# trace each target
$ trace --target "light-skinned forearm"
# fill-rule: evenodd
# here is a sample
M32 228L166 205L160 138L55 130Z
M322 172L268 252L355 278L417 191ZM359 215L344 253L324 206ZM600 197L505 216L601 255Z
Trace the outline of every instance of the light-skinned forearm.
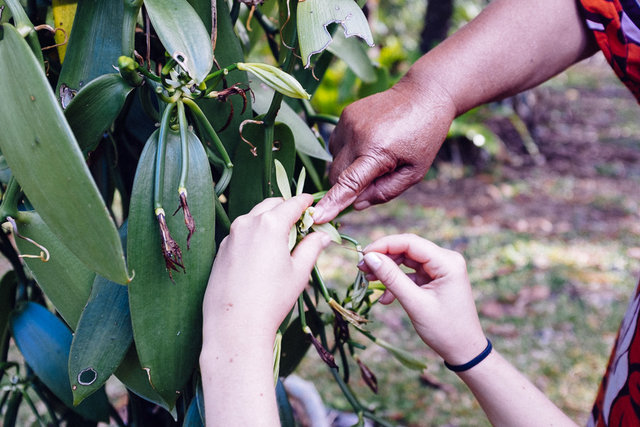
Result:
M563 413L539 390L507 361L494 349L490 355L478 365L467 371L459 373L459 377L463 380L473 393L492 424L498 426L538 427L543 426L577 426Z
M427 95L442 90L448 93L458 115L484 103L507 97L540 84L578 61L595 53L597 48L580 15L576 0L494 0L479 16L416 62L407 74L398 84L398 88L405 88L419 96L422 91Z
M200 359L205 401L207 427L218 426L280 427L280 423L277 408L273 375L273 339L263 336L257 337L219 334L214 332L206 336ZM242 336L242 341L237 337Z

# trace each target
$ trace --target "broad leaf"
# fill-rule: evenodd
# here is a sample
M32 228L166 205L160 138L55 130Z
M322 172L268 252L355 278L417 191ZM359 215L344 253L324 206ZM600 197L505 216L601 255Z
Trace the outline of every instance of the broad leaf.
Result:
M69 380L72 386L74 404L80 403L87 397L102 387L120 364L132 343L133 335L129 310L127 287L109 281L97 275L94 283L91 295L83 312L74 335L69 358Z
M65 107L73 95L73 91L77 91L94 79L103 74L113 73L113 66L117 65L117 61L122 52L123 0L79 0L67 46L63 66L61 70L56 89L56 94Z
M243 137L258 147L257 156L253 156L250 151L250 147L244 142L237 147L234 159L234 174L231 181L229 196L229 215L233 219L248 212L257 204L263 200L264 162L262 145L264 140L264 127L260 125L248 124L243 129ZM274 141L278 141L278 149L273 152L273 158L279 160L284 167L288 175L292 175L295 161L295 150L292 131L284 124L276 124L274 131ZM273 175L270 179L274 193L268 197L281 195L276 184L275 168L272 168Z
M18 230L20 234L33 240L47 249L51 258L46 262L38 258L24 258L24 261L36 280L41 289L53 304L58 312L71 328L75 329L84 307L91 293L91 287L94 281L95 273L88 269L59 239L36 212L21 212L18 218ZM34 244L15 236L16 244L21 254L38 255L40 251Z
M200 415L196 397L193 397L188 407L182 426L185 427L203 427L204 425Z
M63 64L66 52L67 44L65 40L71 32L74 19L77 7L77 1L63 0L52 0L52 13L55 27L64 30L62 31L57 31L54 36L56 44L60 44L57 48L60 61Z
M213 65L213 54L210 36L198 14L186 0L145 0L144 4L154 28L166 50L194 80L197 83L201 83L209 73Z
M367 42L368 46L373 46L373 38L366 17L355 1L351 0L306 0L298 3L297 14L297 23L300 49L304 66L308 68L312 55L324 51L333 39L326 26L337 22L342 25L346 37L358 36Z
M119 283L127 283L128 277L124 256L116 228L95 185L71 130L50 88L46 77L26 43L13 27L5 24L1 27L0 48L0 99L12 101L0 103L0 148L14 175L32 204L49 227L70 250L86 265L103 276Z
M44 384L66 405L84 417L96 421L108 421L109 404L104 389L78 406L73 406L72 392L68 377L67 365L72 337L72 333L57 317L40 305L28 301L11 316L11 331L17 346L26 362Z
M138 396L162 407L172 414L175 420L177 417L177 413L174 408L173 410L166 405L161 397L151 386L148 375L142 367L139 361L135 345L131 345L126 354L124 359L114 374L126 387L130 391Z
M333 38L333 42L327 48L327 50L345 62L352 71L365 83L371 83L375 82L377 78L375 69L361 42L355 38L347 38L342 31L337 31Z
M276 121L286 124L291 130L295 138L295 144L296 150L312 157L327 161L331 161L332 157L321 145L316 136L302 118L292 109L286 103L282 103L281 107L276 116ZM252 87L255 97L253 105L254 111L258 114L264 114L268 111L274 92L270 89L263 85L253 85Z
M129 286L129 299L135 342L142 367L147 371L152 386L162 397L168 407L172 408L181 389L192 374L197 362L200 349L202 316L201 306L215 251L215 218L214 193L208 161L200 142L194 134L189 131L189 171L186 187L189 193L189 206L196 225L196 230L191 241L191 249L187 250L186 242L187 232L181 213L171 217L170 213L178 204L178 184L181 166L180 136L171 130L168 134L163 197L168 213L166 220L173 237L182 249L185 274L173 272L174 283L166 270L161 248L160 233L154 212L153 193L153 183L158 132L154 133L148 141L140 159L133 188L129 219L128 248L128 260L137 274Z
M66 108L64 113L83 153L93 150L102 138L104 133L113 123L122 109L129 94L133 89L119 74L105 74L93 80L79 91Z

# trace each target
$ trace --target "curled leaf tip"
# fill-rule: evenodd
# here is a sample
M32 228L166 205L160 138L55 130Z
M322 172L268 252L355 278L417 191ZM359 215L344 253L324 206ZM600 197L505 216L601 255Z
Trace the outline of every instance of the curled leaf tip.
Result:
M182 260L182 255L180 247L171 236L170 232L167 225L164 211L161 208L156 211L157 220L159 225L161 237L161 245L166 267L172 281L173 281L172 270L179 271L178 267L182 269L182 273L186 271Z

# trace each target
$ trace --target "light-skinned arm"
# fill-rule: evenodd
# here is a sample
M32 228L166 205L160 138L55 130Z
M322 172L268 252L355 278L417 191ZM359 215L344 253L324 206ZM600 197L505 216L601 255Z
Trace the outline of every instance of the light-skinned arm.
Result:
M288 247L289 231L313 200L312 196L304 194L284 201L278 198L268 199L259 204L248 214L237 218L232 224L230 233L221 244L213 266L203 304L203 345L200 360L208 427L215 426L280 426L273 377L273 349L276 332L307 283L312 268L319 254L330 242L330 237L324 233L311 233L302 240L290 255Z
M596 51L596 46L580 15L576 0L493 0L479 16L416 62L402 79L389 90L360 100L345 108L328 144L335 157L330 170L330 180L334 185L316 207L314 218L319 223L329 221L351 203L358 210L391 200L424 177L443 141L454 118L474 107L515 94L538 85Z
M381 281L387 288L379 302L388 304L397 299L407 313L421 339L450 364L459 365L469 362L484 350L487 340L480 324L473 298L464 259L459 253L442 248L431 242L414 235L394 235L381 238L365 248L364 262L361 267L369 279ZM485 359L471 369L457 373L474 394L493 426L576 426L573 422L564 414L539 390L494 349ZM407 275L399 268L401 263L415 272Z

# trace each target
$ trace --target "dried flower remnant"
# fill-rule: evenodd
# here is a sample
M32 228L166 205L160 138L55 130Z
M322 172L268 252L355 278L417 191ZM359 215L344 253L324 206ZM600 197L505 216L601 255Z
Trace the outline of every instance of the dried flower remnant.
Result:
M173 215L175 215L181 208L183 211L185 224L188 230L187 243L187 249L190 250L190 242L193 235L196 229L195 222L192 215L191 215L187 201L187 190L184 188L180 188L179 191L180 205L176 210Z
M309 337L317 352L322 360L331 368L339 369L333 356L322 344L313 334L311 330L308 326L304 326L303 330Z
M172 270L179 271L178 267L182 268L182 272L186 272L182 259L182 255L180 247L171 236L166 221L165 213L163 209L157 209L155 211L160 230L162 251L165 261L165 265L172 281L173 281Z
M374 393L378 394L378 384L376 375L361 361L359 357L354 357L359 367L361 375L365 383Z
M328 302L335 314L341 316L345 320L358 328L362 328L369 320L361 316L356 313L341 306L337 301L332 298L330 298Z

